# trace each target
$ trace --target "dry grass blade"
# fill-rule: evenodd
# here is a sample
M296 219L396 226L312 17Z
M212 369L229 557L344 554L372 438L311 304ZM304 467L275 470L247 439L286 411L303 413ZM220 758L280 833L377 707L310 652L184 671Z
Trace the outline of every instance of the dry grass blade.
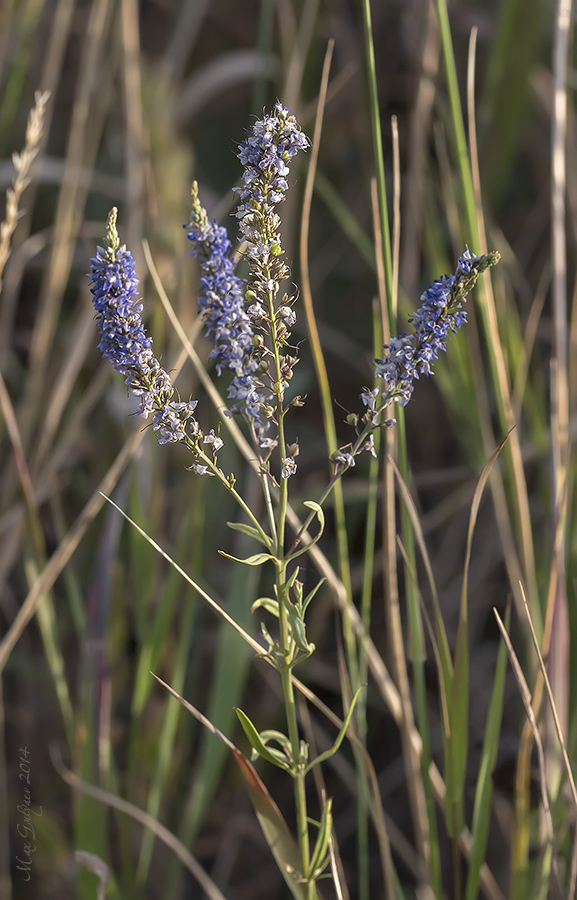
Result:
M146 155L142 102L142 91L140 61L141 56L138 8L137 0L124 0L121 4L122 54L126 117L125 152L126 192L126 205L128 214L127 233L127 245L136 248L141 246L145 196L144 190L145 176L144 170Z
M493 609L499 628L506 645L509 657L532 732L537 750L539 771L539 778L547 841L554 850L554 834L552 817L547 787L544 750L531 700L531 694L509 636L501 619L496 609ZM559 895L561 894L556 856L554 852L552 864Z
M0 643L0 672L2 672L11 653L27 625L35 613L42 598L50 589L74 553L88 528L104 504L103 493L113 489L128 461L134 453L143 437L143 431L135 433L128 439L101 482L99 486L83 509L74 523L50 558L23 602L7 632Z
M10 439L25 501L30 514L37 512L37 505L31 478L26 459L15 413L3 378L0 373L0 407Z
M35 481L41 482L40 469L46 463L47 470L53 465L53 461L47 457L60 423L68 424L72 415L70 400L71 393L79 375L90 346L94 339L95 326L93 306L87 304L81 311L70 340L70 351L62 361L62 365L46 407L41 431L35 444L31 468Z
M525 609L533 644L537 655L542 676L548 695L555 728L558 739L574 805L577 811L577 789L568 754L561 724L559 718L551 684L547 672L545 663L541 652L523 587L521 586ZM574 897L577 880L577 832L573 839L573 846L571 864L570 886L568 894L570 898Z
M205 716L195 707L183 698L180 694L153 672L149 673L154 677L159 684L181 703L184 708L189 712L206 728L213 734L221 739L230 750L234 752L240 753L237 747L227 738L225 734L221 731Z
M162 549L134 520L130 518L126 512L107 496L103 494L102 495L138 532L197 592L205 601L234 629L257 654L263 654L264 648L256 641L240 626L205 591L173 560L167 552Z
M50 261L44 273L38 309L30 346L29 373L22 403L22 432L27 443L44 394L43 385L48 365L52 343L58 322L89 187L83 173L87 167L91 168L97 152L98 130L101 125L101 99L106 96L105 86L110 76L109 70L103 68L107 35L113 4L108 0L103 0L91 6L80 55L80 71L75 88L75 96L69 133L65 167L57 204Z
M76 850L74 855L75 861L97 876L99 880L97 896L97 900L106 900L106 898L110 876L110 869L106 863L98 856L86 851Z
M510 430L494 450L484 467L476 487L473 498L469 520L467 538L466 552L463 579L462 602L466 604L466 597L468 582L468 577L471 558L473 536L477 519L479 509L485 486L495 463L501 451L510 438L511 432Z
M341 883L340 873L339 872L332 839L330 840L329 845L331 864L331 870L335 887L335 892L338 900L345 900Z
M521 561L525 580L529 587L529 595L534 612L538 609L534 551L528 495L519 436L516 424L503 343L500 337L496 306L491 279L487 278L479 283L478 291L491 359L492 374L500 408L501 426L507 429L510 439L508 447L515 493L513 517L518 531L518 543L521 549ZM470 177L470 191L475 207L469 211L469 230L474 235L478 235L479 245L478 251L484 253L487 249L477 148L474 80L477 31L473 29L469 46L467 87L468 133L470 164L464 180L468 182ZM517 604L521 607L521 599L517 592L518 580L514 579L514 573L519 565L515 543L510 532L511 524L501 477L493 480L492 490L505 550L505 558L510 573L511 585ZM482 423L486 448L495 443L489 422L484 415Z
M30 113L27 126L24 150L19 154L14 152L13 159L17 174L12 188L7 191L6 208L5 218L0 227L0 291L5 266L10 254L10 244L20 216L19 203L22 195L29 182L29 174L31 166L38 152L43 130L43 123L46 106L50 96L49 92L36 92L35 97L35 105Z
M108 806L126 814L150 830L168 847L173 851L201 886L210 900L226 900L212 880L184 845L163 825L147 813L132 803L114 795L103 789L85 782L64 766L59 750L51 746L50 751L53 764L62 779L73 788L99 801Z
M317 113L303 200L302 223L300 233L300 250L301 290L302 298L307 324L308 334L317 373L317 378L322 390L324 385L328 385L328 375L324 358L313 306L308 247L309 241L310 215L313 195L314 181L318 159L330 68L334 46L334 41L330 41L325 55L323 71L317 109Z
M549 699L555 727L561 750L574 804L577 811L577 789L572 771L562 730L550 682L543 657L541 653L535 630L533 624L525 593L522 584L521 589L531 636L542 674Z
M349 617L357 638L366 652L370 670L379 691L397 725L401 724L403 712L400 695L383 660L370 636L366 634L360 615L354 606L345 604L342 587L329 562L317 546L311 548L310 555L318 570L327 580L332 589L335 600L340 609ZM492 900L506 900L489 867L484 863L481 870L481 882L486 895ZM294 677L293 682L302 694L322 712L339 729L342 724L341 720L307 688ZM429 768L429 775L436 799L440 806L444 806L446 789L442 776L434 761ZM379 798L379 790L373 765L363 745L359 741L358 746L364 752L371 786L376 792L375 797ZM459 840L464 853L469 856L472 842L470 831L466 827L461 834ZM415 727L410 734L416 751L420 756L422 747L420 735ZM382 808L379 802L374 805L382 817ZM356 737L352 734L351 739L357 741Z
M556 730L575 803L575 787L562 734L567 733L570 704L570 663L571 645L567 638L569 627L569 599L567 595L568 580L565 573L571 540L567 527L567 497L573 491L570 454L569 423L570 416L568 370L567 247L566 221L567 165L567 125L568 107L567 82L569 71L569 40L573 0L559 0L556 7L553 59L553 108L551 130L551 204L553 351L551 362L551 410L552 480L555 492L555 539L551 569L556 571L551 627L551 645L548 657L549 675L542 668ZM560 774L558 760L553 760L549 772L551 790L554 795ZM543 666L531 620L528 615L533 640L539 656L539 664ZM574 844L572 877L574 883L577 845L577 837Z

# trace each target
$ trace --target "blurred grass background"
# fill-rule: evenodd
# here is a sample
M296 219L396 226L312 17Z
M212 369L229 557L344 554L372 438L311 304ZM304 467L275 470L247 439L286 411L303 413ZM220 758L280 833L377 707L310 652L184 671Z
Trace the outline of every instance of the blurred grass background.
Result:
M196 325L197 270L183 232L193 178L210 214L234 231L232 187L241 173L235 150L248 124L279 97L311 137L327 40L335 43L310 223L310 274L315 313L327 364L331 395L345 410L359 409L358 390L371 379L373 304L377 291L371 191L374 163L361 2L339 0L264 0L239 4L218 0L3 0L0 4L0 182L6 190L15 176L10 154L22 148L35 90L50 91L43 135L5 269L0 302L0 368L6 389L0 424L0 607L2 690L0 786L0 888L3 897L94 897L97 879L73 864L75 848L96 854L111 867L110 897L204 897L175 854L129 817L69 787L52 761L58 751L77 776L148 811L189 847L229 900L285 896L283 884L225 749L152 682L152 669L244 747L231 708L240 704L261 727L280 727L279 684L167 564L98 495L104 489L246 628L258 635L249 604L266 589L260 570L238 573L216 550L243 555L243 538L225 529L237 513L211 483L186 473L187 455L178 447L160 448L134 417L124 386L100 357L86 274L110 207L118 205L120 234L137 259L148 324L164 366L177 372L180 394L198 396L201 421L218 422L158 298L144 260L144 238L180 321L203 359L209 350ZM470 33L477 29L475 88L480 181L488 247L503 254L494 281L497 332L526 487L524 513L510 462L503 462L503 504L487 491L480 509L469 577L470 711L465 807L470 814L499 644L493 606L502 612L523 577L540 638L551 611L551 658L571 759L575 750L575 653L571 653L575 594L574 464L568 455L574 431L576 339L573 320L577 201L575 175L574 52L569 46L565 274L551 252L551 162L556 6L539 0L452 0L448 6L461 100L465 104ZM422 0L379 0L371 6L388 197L393 208L392 116L398 122L400 162L399 331L429 281L453 267L471 233L461 181L436 6ZM506 429L492 371L496 349L483 326L483 309L470 300L468 329L452 340L432 379L419 382L405 416L411 487L429 552L451 648L456 638L469 509L481 469ZM525 719L515 682L507 683L487 859L501 896L546 896L542 883L529 893L531 859L544 856L538 814L526 811L526 841L519 839L514 773ZM399 731L370 676L367 693L367 745L378 774L399 880L409 898L420 881ZM302 312L294 334L302 341L293 389L309 398L290 420L301 449L293 503L319 495L329 472L315 373ZM345 747L325 771L350 896L384 896L374 836L370 836L364 888L357 872L357 783L351 750ZM309 637L319 648L301 676L325 703L343 715L338 666L340 628L330 593L321 591L310 612ZM369 472L365 463L343 480L354 596L361 594ZM15 868L22 841L15 828L23 789L18 767L21 746L29 749L32 803L41 808L30 882ZM295 185L283 210L284 242L298 286L298 233L307 159L295 166ZM435 662L430 649L424 664L433 758L442 765L443 743ZM386 662L391 661L379 568L372 581L371 638ZM560 848L569 859L574 813L558 780L551 788ZM219 459L259 509L259 487L230 441ZM514 611L511 633L531 685L535 668L524 623ZM268 787L290 821L290 783L263 767ZM566 296L565 327L559 317L554 285L560 274ZM445 891L453 891L439 813ZM315 741L327 745L324 721L309 725ZM352 435L335 405L339 441ZM329 527L322 550L334 559L336 543ZM563 362L560 335L570 352Z

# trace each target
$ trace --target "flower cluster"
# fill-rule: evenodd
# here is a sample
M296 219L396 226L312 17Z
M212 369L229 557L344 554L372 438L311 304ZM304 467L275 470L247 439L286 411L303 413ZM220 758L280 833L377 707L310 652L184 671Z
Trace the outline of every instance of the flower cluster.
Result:
M206 333L215 346L211 354L220 375L226 367L233 373L228 395L234 402L230 410L241 412L252 426L257 443L265 451L272 450L277 440L268 436L275 409L276 397L281 397L291 377L296 358L284 353L276 373L268 372L275 348L287 345L296 317L292 306L293 300L285 295L279 305L274 303L281 284L290 274L288 267L280 258L283 252L278 231L281 221L274 209L284 198L287 187L288 163L300 149L307 148L308 142L294 118L282 104L276 103L272 114L266 115L249 128L238 155L244 167L241 187L236 189L242 201L236 211L242 236L247 241L245 254L250 268L250 284L245 293L243 282L235 275L230 242L225 229L209 219L198 198L197 184L193 185L191 219L186 231L193 245L193 255L199 259L203 272L199 300L199 311L206 324Z
M228 396L235 401L231 406L231 412L241 412L254 425L260 426L260 432L268 429L268 421L265 416L261 423L262 410L269 405L272 397L257 377L258 361L254 354L254 330L244 304L244 282L235 274L231 253L231 243L224 227L220 227L216 221L210 222L198 196L198 186L195 181L192 188L192 205L190 222L187 227L187 235L193 246L192 255L199 260L203 272L199 295L198 310L206 325L206 335L215 346L210 356L216 359L216 369L220 376L226 368L234 373L228 391Z
M287 346L296 317L292 305L295 299L284 295L278 304L276 300L282 282L291 274L288 266L282 259L283 252L279 233L280 219L274 208L284 200L288 184L289 163L299 150L306 149L309 145L296 120L281 103L277 102L272 111L248 129L245 140L240 144L238 156L244 168L241 187L235 189L240 195L240 203L236 211L240 231L246 242L245 254L249 264L250 280L246 296L250 304L247 311L256 334L254 355L258 362L264 401L261 407L255 430L261 447L268 448L274 443L266 435L277 401L281 403L298 358L287 353L281 356L280 349ZM297 467L284 465L282 477L289 477ZM273 357L276 361L274 372L270 364Z
M409 402L414 388L414 379L432 374L432 363L445 348L450 332L456 332L466 320L466 313L462 308L462 304L467 295L473 288L479 275L489 267L495 265L501 256L496 251L479 257L467 250L458 261L455 274L446 275L432 283L421 296L422 305L409 321L415 328L414 334L409 335L402 333L383 348L385 352L384 359L376 361L375 376L383 382L373 390L365 389L360 396L367 409L367 415L376 426L379 413L391 401L399 402L403 407ZM395 420L388 420L385 424L393 424Z
M181 402L172 399L175 392L171 380L154 355L151 338L146 335L141 316L143 307L138 298L138 280L135 274L135 262L130 252L120 244L116 224L117 209L113 209L109 215L104 248L98 247L96 257L91 260L91 291L101 337L99 348L105 358L109 359L117 372L125 376L125 383L140 400L140 413L145 419L154 414L153 427L159 434L160 444L184 440L188 433L201 436L198 425L193 416L197 401Z
M274 208L283 201L288 185L287 178L290 160L301 150L307 149L310 143L301 130L296 120L278 100L271 114L266 115L247 130L246 139L240 144L238 157L244 167L241 187L234 190L239 193L241 202L236 212L241 232L247 241L246 256L257 265L261 280L259 286L263 294L278 292L279 282L270 280L270 269L274 269L282 252L279 233L280 219Z

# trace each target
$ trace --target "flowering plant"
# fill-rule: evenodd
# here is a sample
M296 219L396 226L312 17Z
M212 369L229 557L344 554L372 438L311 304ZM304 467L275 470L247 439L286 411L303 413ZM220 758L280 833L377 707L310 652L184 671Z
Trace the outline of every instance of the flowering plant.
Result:
M288 395L298 355L290 330L296 322L296 297L282 291L291 273L281 245L279 207L286 195L290 161L310 144L293 116L281 103L250 127L238 153L243 169L237 214L249 276L246 283L236 275L227 229L210 221L193 184L191 218L186 230L202 272L198 308L213 348L217 375L229 374L230 413L240 414L247 423L257 457L268 517L264 526L236 489L234 476L221 470L217 455L224 441L212 430L205 434L195 416L197 400L182 400L155 355L144 327L133 258L119 240L114 209L109 217L104 246L92 260L92 293L101 336L100 349L126 381L127 387L139 397L141 416L151 419L161 443L181 441L191 452L193 472L215 476L236 501L251 523L232 524L264 547L264 551L237 562L253 566L271 563L274 569L273 596L258 599L252 608L263 608L279 622L276 635L263 625L262 655L278 672L282 682L287 732L259 731L241 710L238 717L255 754L287 772L293 778L298 848L297 859L281 868L294 897L312 900L317 896L317 882L331 861L332 820L331 801L325 800L319 823L310 823L305 778L310 771L337 751L350 723L360 688L354 695L332 748L312 761L298 726L293 673L295 666L314 652L315 646L307 638L305 616L321 582L305 596L296 560L321 538L324 525L323 505L333 487L362 451L376 452L372 434L381 427L391 427L396 421L387 416L391 403L408 404L417 378L432 374L432 363L446 347L447 338L467 320L462 304L481 274L500 259L497 252L477 256L466 249L453 274L435 281L421 296L422 305L410 320L415 332L391 338L374 370L375 386L359 393L365 410L348 417L356 432L355 441L333 453L333 476L319 499L304 503L310 512L291 547L286 540L289 480L297 472L298 443L287 441L285 419L290 410L303 404L303 397ZM314 519L319 524L315 538L303 538Z

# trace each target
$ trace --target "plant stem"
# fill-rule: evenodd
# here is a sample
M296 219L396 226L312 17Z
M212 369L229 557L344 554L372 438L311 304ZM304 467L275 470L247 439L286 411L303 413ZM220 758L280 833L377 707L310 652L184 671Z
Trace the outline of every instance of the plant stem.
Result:
M288 734L291 746L298 842L301 860L301 873L304 878L309 873L310 854L304 769L300 757L300 745L295 700L291 675L293 642L288 621L287 605L289 601L287 586L287 565L284 553L285 530L288 499L288 479L281 476L279 487L279 499L276 524L277 590L279 609L279 622L281 653L282 654L281 675ZM278 433L278 446L281 468L287 453L284 425L283 393L283 378L281 369L280 343L275 315L273 292L268 292L268 313L271 329L271 340L274 358L275 380L273 391L275 396ZM308 882L308 894L311 900L317 895L313 882Z

